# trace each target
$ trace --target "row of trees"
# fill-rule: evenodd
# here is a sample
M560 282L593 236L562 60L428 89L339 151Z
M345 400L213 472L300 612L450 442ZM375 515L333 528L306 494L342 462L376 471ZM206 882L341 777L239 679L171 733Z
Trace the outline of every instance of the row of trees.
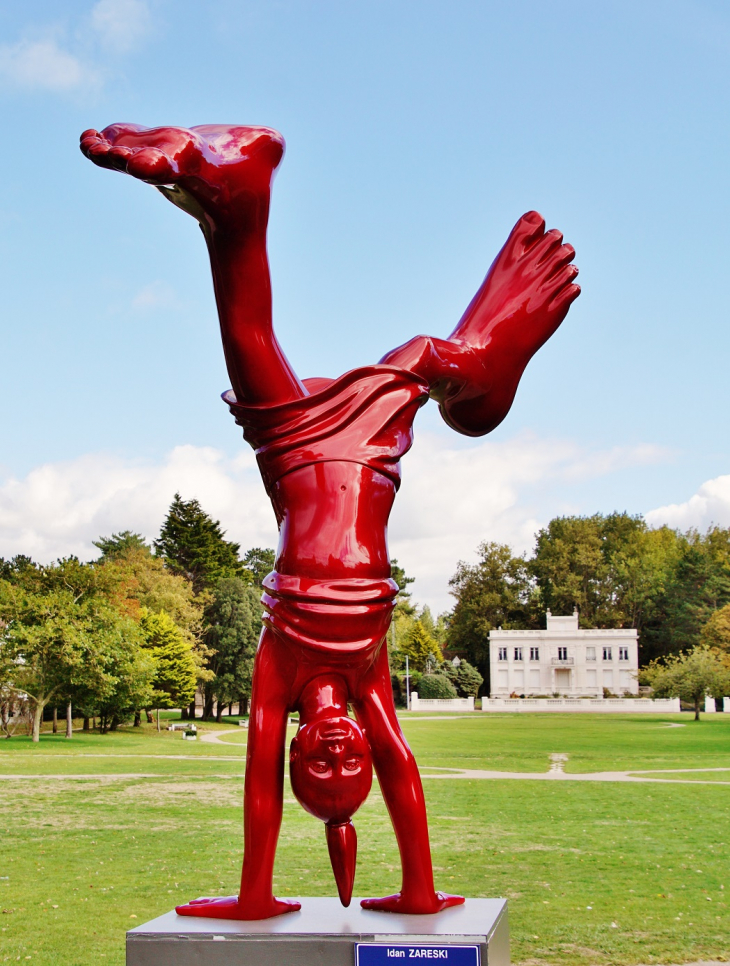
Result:
M243 554L196 500L186 501L176 494L157 539L150 546L140 535L127 531L96 540L100 559L86 564L72 557L44 567L23 556L0 562L0 725L9 734L12 729L11 712L26 705L37 741L45 708L66 708L69 730L72 711L98 718L103 731L160 707L184 707L184 716L195 715L195 692L202 694L204 717L220 716L225 706L238 702L244 708L250 695L253 660L261 627L260 584L274 564L274 550L255 548ZM400 589L388 642L395 693L405 699L407 657L412 690L439 697L476 694L489 672L489 631L493 628L539 628L547 609L564 614L578 607L582 627L638 627L642 665L662 688L673 659L701 647L700 663L730 655L730 530L714 526L704 533L648 528L642 518L618 513L606 515L559 517L538 533L533 555L515 555L507 545L482 543L477 564L460 563L450 585L457 602L452 613L438 617L412 603L409 587L412 582L395 560L391 571Z
M730 529L714 526L705 533L648 527L643 518L623 513L557 517L537 533L534 552L530 556L514 554L508 546L492 542L481 543L477 564L460 562L450 584L457 604L447 620L446 637L449 647L467 656L486 678L489 666L488 633L493 628L531 629L543 626L545 612L568 614L578 607L581 627L637 627L639 636L641 666L706 645L730 654Z
M206 514L196 500L186 501L176 494L157 540L150 547L140 535L127 531L95 541L102 555L89 564L72 557L44 567L23 556L0 562L0 725L9 736L24 710L32 721L32 736L37 742L45 708L65 707L69 737L73 708L85 718L98 717L101 730L115 729L121 721L133 718L138 725L145 710L151 721L151 708L182 707L193 716L196 690L202 691L206 717L233 701L245 704L250 694L253 659L261 626L260 583L273 564L274 550L254 548L241 558L239 545L226 540L219 523Z

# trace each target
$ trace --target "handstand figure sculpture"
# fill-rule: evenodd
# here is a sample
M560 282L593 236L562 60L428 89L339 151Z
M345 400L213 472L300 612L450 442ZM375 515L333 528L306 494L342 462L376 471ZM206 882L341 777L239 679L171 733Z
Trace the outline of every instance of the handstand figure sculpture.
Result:
M167 198L199 221L208 245L226 361L233 389L223 396L254 450L279 524L280 539L275 568L264 580L264 626L255 661L244 792L244 859L239 896L195 900L176 909L182 915L248 920L263 919L298 909L299 902L273 897L273 866L283 807L284 753L288 713L299 710L301 725L290 751L291 788L304 807L326 823L327 839L341 901L350 903L357 843L351 817L368 794L374 765L395 830L402 863L402 887L396 895L362 900L365 909L430 914L465 900L434 889L425 803L418 769L395 714L385 640L398 588L390 576L386 526L399 481L399 460L411 446L413 417L429 397L436 399L446 422L460 433L476 437L492 431L506 416L528 360L559 326L578 293L573 249L533 211L521 217L456 328L446 340L420 335L371 364L335 379L298 379L273 332L266 236L272 178L285 150L282 136L268 128L209 125L188 130L115 124L100 133L89 129L81 137L81 151L99 166L123 171L158 188ZM357 722L348 717L348 703L354 708Z

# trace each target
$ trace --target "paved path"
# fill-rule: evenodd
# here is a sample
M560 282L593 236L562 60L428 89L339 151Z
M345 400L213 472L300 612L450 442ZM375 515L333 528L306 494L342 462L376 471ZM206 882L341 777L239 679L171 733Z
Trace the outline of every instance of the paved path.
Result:
M730 785L730 768L670 769L653 770L645 772L637 771L626 771L583 773L567 773L562 769L567 756L559 756L563 760L555 761L558 756L552 756L553 764L548 772L533 773L507 772L467 769L450 769L433 766L424 766L423 779L470 779L576 781L621 782L644 783L648 782L692 784ZM696 773L703 773L728 772L728 782L707 780L679 779L655 777L663 774ZM440 774L431 774L427 772L444 772Z
M238 733L243 730L245 731L248 729L242 729L239 725L239 727L202 734L199 735L199 741L207 743L217 743L226 744L230 746L230 742L221 741L220 736L233 733Z
M555 754L550 756L552 761L550 771L537 773L447 768L426 765L421 775L423 779L513 780L621 782L646 783L730 785L730 767L723 767L692 769L663 769L647 771L623 771L584 773L567 773L563 770L567 755ZM86 773L70 774L28 774L24 775L0 774L0 780L91 780L108 781L138 779L163 779L173 777L167 774L145 773L86 774ZM158 755L126 756L79 755L78 757L139 757L181 760L226 761L242 761L242 756L231 758L224 756L162 756ZM689 774L727 773L729 781L713 781L660 777L664 775ZM239 774L207 774L202 776L191 775L190 777L237 779Z

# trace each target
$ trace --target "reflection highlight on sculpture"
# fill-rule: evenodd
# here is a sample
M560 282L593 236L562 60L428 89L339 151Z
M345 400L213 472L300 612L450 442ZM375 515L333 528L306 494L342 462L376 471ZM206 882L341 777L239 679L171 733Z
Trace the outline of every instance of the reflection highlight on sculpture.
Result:
M125 172L158 188L167 198L199 221L209 250L224 351L232 389L223 396L255 453L281 531L275 570L264 579L264 625L255 661L244 792L244 858L239 896L194 900L176 910L182 915L246 920L263 919L301 908L299 902L273 897L272 875L283 806L284 754L288 714L298 710L301 726L289 749L292 789L304 808L325 823L327 842L341 902L350 904L355 870L356 837L351 818L369 792L374 766L396 834L402 865L402 886L396 895L361 900L367 909L427 915L465 900L435 891L424 797L418 769L396 718L385 641L398 588L390 576L386 526L400 479L399 461L412 445L412 424L419 407L433 397L448 425L464 435L486 435L505 418L528 360L559 326L578 293L573 249L533 211L520 218L463 316L447 340L422 335L389 352L376 364L356 369L336 379L298 379L274 335L266 238L272 178L285 150L282 136L269 128L210 125L187 129L115 124L100 132L88 130L81 137L81 151L97 165Z

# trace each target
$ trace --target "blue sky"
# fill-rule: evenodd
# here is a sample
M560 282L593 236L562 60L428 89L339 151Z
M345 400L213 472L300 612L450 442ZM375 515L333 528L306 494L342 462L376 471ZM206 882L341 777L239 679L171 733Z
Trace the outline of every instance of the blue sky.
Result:
M44 560L70 551L91 557L97 535L131 527L154 536L174 490L199 498L244 547L275 540L275 530L251 460L218 394L227 387L204 244L194 224L147 186L89 165L76 148L80 131L125 119L145 124L256 123L281 129L289 146L275 185L270 237L276 328L300 375L333 375L372 361L418 332L445 336L455 324L519 214L534 207L576 247L583 292L560 331L531 363L507 421L485 441L463 440L442 425L434 406L419 414L416 446L404 463L404 484L391 527L392 550L417 578L416 596L441 610L449 605L447 578L482 539L499 539L528 550L534 530L558 513L627 510L676 526L730 524L730 456L728 444L728 97L730 14L721 2L605 3L557 7L537 2L378 2L101 0L97 2L37 2L0 8L0 106L6 131L0 204L1 328L0 556L25 550Z

